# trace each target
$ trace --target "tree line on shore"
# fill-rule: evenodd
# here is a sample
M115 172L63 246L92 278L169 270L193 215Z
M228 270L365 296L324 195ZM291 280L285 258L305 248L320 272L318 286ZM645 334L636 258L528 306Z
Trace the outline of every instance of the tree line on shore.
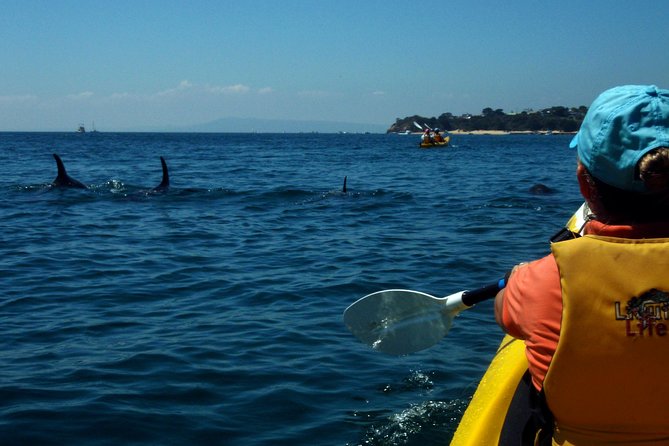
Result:
M416 115L403 118L397 118L395 123L388 128L387 133L403 133L408 131L415 132L419 130L416 124L447 131L457 130L462 131L491 130L514 132L541 132L545 131L566 132L573 132L577 131L587 111L587 107L583 106L569 108L561 106L556 106L538 111L528 110L518 113L506 113L501 109L484 108L480 115L467 114L456 116L450 113L444 113L437 117L428 118Z

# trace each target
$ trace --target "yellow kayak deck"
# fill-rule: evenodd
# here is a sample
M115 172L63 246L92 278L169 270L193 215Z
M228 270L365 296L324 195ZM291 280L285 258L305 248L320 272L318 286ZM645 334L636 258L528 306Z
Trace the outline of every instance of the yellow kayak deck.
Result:
M507 412L517 387L523 375L527 370L528 364L525 355L525 347L524 342L506 335L502 341L498 350L489 367L481 380L473 397L460 422L451 442L451 446L477 446L497 445Z

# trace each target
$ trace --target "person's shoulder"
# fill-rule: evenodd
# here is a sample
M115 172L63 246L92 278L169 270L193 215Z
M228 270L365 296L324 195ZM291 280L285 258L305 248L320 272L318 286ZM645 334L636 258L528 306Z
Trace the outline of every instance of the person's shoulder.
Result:
M556 280L559 285L559 273L557 264L553 254L549 255L527 263L520 264L516 269L509 284L514 291L522 290L522 294L529 294L540 293L547 288L555 286Z
M591 220L586 225L584 233L588 235L596 235L609 237L637 239L644 238L669 238L669 222L656 222L644 223L622 224L608 224L595 220Z

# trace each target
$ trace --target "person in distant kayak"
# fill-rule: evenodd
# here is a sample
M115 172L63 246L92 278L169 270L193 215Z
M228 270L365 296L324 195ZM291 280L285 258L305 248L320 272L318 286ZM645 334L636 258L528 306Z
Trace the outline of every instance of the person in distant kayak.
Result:
M434 136L433 138L434 142L439 143L444 142L444 139L440 132L441 131L437 128L435 128L434 131Z
M429 128L426 128L423 133L422 137L421 138L421 143L426 144L432 144L434 141Z
M583 229L584 237L551 244L552 253L545 258L514 267L505 289L498 293L495 303L496 319L503 329L514 337L524 340L535 399L543 409L543 438L560 445L649 444L669 444L669 386L666 382L669 356L669 91L652 86L621 86L603 92L592 104L569 147L577 149L577 177L581 192L593 215Z

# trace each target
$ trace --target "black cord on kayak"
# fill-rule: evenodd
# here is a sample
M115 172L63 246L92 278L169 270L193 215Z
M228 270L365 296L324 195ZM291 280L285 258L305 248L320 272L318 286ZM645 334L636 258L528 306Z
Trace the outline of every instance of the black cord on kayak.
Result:
M566 228L562 228L561 230L556 233L550 238L550 242L553 243L570 240L581 237L581 235Z

